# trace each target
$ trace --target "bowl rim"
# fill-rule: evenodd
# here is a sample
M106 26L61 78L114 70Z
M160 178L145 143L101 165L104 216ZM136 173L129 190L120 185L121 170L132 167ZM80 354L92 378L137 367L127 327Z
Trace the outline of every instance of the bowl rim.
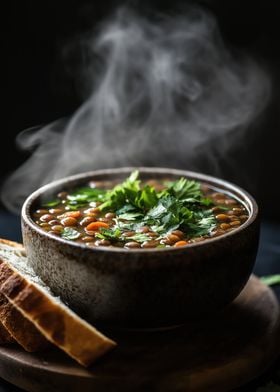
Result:
M59 243L76 248L93 252L122 253L126 255L130 254L157 253L161 252L168 253L181 252L185 250L203 246L220 241L226 238L234 236L242 231L252 224L257 219L259 210L257 203L253 196L241 187L233 183L226 180L198 172L180 169L157 167L141 167L127 166L129 167L111 168L89 171L65 177L48 183L39 188L29 195L22 206L21 213L21 220L39 234ZM204 241L190 244L180 247L132 249L113 247L90 247L85 244L67 240L50 234L42 229L35 223L31 217L30 209L35 200L46 192L53 188L58 187L69 182L90 179L90 177L106 175L120 175L128 173L134 170L139 170L139 173L158 174L164 174L174 176L183 176L187 178L192 178L203 183L209 183L215 187L221 186L224 193L237 193L241 200L246 206L249 211L249 217L244 223L234 230L212 238L208 238Z

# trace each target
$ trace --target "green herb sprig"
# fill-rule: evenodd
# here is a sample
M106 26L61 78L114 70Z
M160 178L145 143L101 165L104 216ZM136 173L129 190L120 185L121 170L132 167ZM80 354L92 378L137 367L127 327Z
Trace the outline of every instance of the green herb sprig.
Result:
M72 193L68 194L66 204L70 210L76 210L86 207L92 202L100 202L99 209L104 212L113 210L116 214L115 223L110 229L101 229L97 236L102 239L108 239L111 241L120 241L124 240L120 234L124 231L137 231L141 226L148 225L158 234L158 239L172 231L178 229L183 230L189 238L208 235L216 225L216 220L211 209L212 201L204 197L199 182L183 178L167 183L164 190L158 191L152 186L147 184L143 185L139 178L139 173L136 169L120 184L111 189L102 189L87 187L81 188ZM140 242L148 240L147 236L141 233L137 233L133 236L126 238ZM76 233L64 230L61 237L73 240ZM49 203L54 203L57 201L53 201Z
M265 284L266 285L271 286L276 285L280 285L280 274L275 274L273 275L269 275L260 277L261 282Z

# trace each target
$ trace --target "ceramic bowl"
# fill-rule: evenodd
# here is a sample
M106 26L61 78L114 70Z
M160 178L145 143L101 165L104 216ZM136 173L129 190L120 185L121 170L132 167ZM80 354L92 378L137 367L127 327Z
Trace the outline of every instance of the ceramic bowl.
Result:
M65 240L47 233L34 223L31 217L32 211L38 207L41 201L54 195L63 190L67 190L87 184L89 181L124 180L134 168L121 168L94 171L72 176L47 184L30 195L24 204L22 211L22 223L23 241L31 264L39 276L48 284L55 294L61 297L72 309L92 323L110 325L146 327L174 325L218 311L233 300L240 292L250 276L254 264L258 246L259 230L258 208L256 202L248 193L237 186L223 180L198 173L171 169L153 168L138 168L142 180L168 178L175 180L182 176L203 182L212 188L226 193L238 199L248 209L249 219L237 229L217 237L183 247L159 249L127 249L110 247L90 248L85 245Z

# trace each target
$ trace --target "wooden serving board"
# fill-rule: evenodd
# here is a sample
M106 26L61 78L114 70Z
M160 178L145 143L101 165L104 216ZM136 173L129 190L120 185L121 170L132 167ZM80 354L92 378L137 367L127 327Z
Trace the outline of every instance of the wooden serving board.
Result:
M90 391L101 392L120 391L167 392L204 391L211 392L228 391L245 383L262 373L277 356L280 351L279 304L272 291L261 283L257 278L252 276L240 296L222 312L203 322L188 324L168 330L148 331L114 331L108 333L120 343L114 351L106 355L90 369L84 369L60 351L54 349L38 354L28 354L16 346L0 347L0 376L12 383L28 391L37 392L66 391Z

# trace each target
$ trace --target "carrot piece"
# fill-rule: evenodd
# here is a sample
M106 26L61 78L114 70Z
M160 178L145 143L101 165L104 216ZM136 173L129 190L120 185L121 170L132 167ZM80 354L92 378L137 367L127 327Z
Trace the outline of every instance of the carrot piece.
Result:
M69 212L65 212L63 215L66 217L79 218L81 216L81 212L79 211L67 211Z
M184 246L188 244L188 242L183 240L179 240L181 241L177 241L174 245L174 247L179 247Z
M96 231L101 228L107 228L110 226L106 223L101 221L95 221L97 222L92 222L88 225L86 227L87 230L90 231Z

